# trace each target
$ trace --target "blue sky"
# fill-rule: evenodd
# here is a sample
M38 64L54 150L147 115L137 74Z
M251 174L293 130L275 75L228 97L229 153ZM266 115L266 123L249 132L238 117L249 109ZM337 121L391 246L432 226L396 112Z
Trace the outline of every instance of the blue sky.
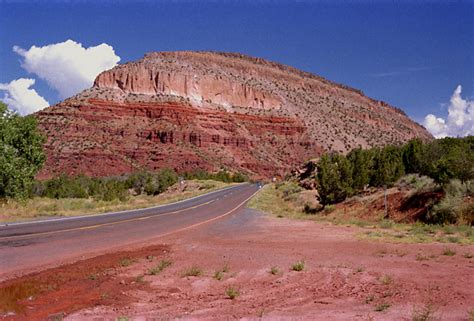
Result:
M45 80L21 67L22 56L12 50L15 45L27 50L34 45L39 47L71 40L81 43L85 48L103 43L110 45L121 59L121 63L138 59L147 51L210 50L239 52L272 60L296 67L361 90L371 97L385 101L404 110L410 116L421 123L428 113L447 118L449 100L458 85L462 85L462 98L472 100L474 93L474 25L474 6L472 1L424 1L420 2L398 1L363 2L359 1L201 1L51 1L21 2L0 0L0 83L6 84L17 78L32 78L37 81L32 87L51 104L59 101L61 97Z

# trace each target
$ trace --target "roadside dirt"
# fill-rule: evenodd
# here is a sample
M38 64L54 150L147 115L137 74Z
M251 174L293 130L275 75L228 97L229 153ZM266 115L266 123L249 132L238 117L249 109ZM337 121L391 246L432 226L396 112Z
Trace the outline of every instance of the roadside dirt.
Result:
M127 306L135 300L125 292L134 289L147 290L151 291L148 284L129 277L122 276L120 272L128 266L148 257L164 257L169 251L168 247L163 245L156 245L136 250L111 253L34 273L25 276L0 283L0 310L4 313L1 319L10 320L59 320L68 313L92 306L103 305L111 307L120 306Z
M422 221L430 205L438 202L443 196L443 192L436 191L414 194L409 190L400 190L397 188L390 188L387 192L387 211L388 217L385 218L400 223L413 223L418 221ZM364 198L350 199L337 205L336 208L350 213L351 217L355 216L360 219L377 221L384 216L385 205L384 200L384 191L378 191Z
M442 320L469 320L469 313L474 307L474 258L474 247L455 244L396 244L357 239L355 235L363 229L356 227L335 226L328 224L272 218L249 209L214 223L165 238L150 240L147 245L158 245L129 253L116 253L49 270L4 283L0 287L30 281L45 284L57 284L57 288L50 289L32 296L31 300L22 301L25 310L2 318L8 320L40 320L63 313L65 320L114 320L119 317L126 317L130 320L161 320L165 319L200 320L410 320L424 311ZM147 271L159 265L164 258L172 263L154 276ZM292 271L292 265L299 261L304 261L304 270ZM129 257L133 262L125 267L119 264L124 257ZM91 280L90 274L101 275L97 280ZM232 289L237 296L233 299L229 298ZM444 255L449 247L452 255Z

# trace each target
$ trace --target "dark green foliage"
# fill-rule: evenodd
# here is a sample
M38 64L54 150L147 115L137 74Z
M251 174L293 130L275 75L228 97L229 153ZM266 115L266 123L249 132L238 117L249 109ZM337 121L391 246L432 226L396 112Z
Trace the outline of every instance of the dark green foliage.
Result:
M369 185L379 187L386 185L390 186L400 178L404 173L404 169L401 149L398 147L389 145L381 149L374 149L374 155L372 167L372 172Z
M466 181L474 178L474 136L469 136L464 138L445 138L434 141L424 147L423 158L422 174L432 177L437 183L446 184L451 179L456 178L462 181Z
M161 169L158 173L150 175L144 189L147 195L157 195L165 191L168 187L173 185L178 181L178 177L176 173L172 170L168 169Z
M68 176L63 174L58 177L42 182L36 181L31 190L32 195L59 199L62 198L87 198L92 197L98 200L110 201L115 199L126 200L128 197L128 188L123 179L117 178L93 178L81 175L82 176Z
M323 205L336 203L344 200L348 196L352 194L352 170L349 162L345 156L336 154L327 154L322 156L317 165L318 190L320 202Z
M420 173L422 169L423 163L423 152L424 148L423 142L419 139L413 139L403 146L402 151L403 164L405 169L405 173Z
M131 175L127 178L126 183L127 187L134 190L136 194L140 194L145 193L148 195L155 195L159 194L163 192L169 187L173 185L178 181L178 177L175 171L168 169L162 169L156 173L146 172L141 172L135 173Z
M36 182L31 189L31 194L37 196L42 196L52 198L87 198L91 197L97 200L110 201L117 199L124 201L129 197L129 190L133 189L136 195L141 194L156 195L165 191L171 186L177 182L177 175L173 170L167 169L163 169L155 173L147 172L140 172L132 174L127 177L116 177L94 178L83 176L74 176L60 175L59 177L42 182Z
M402 146L389 145L382 148L374 148L366 150L359 148L353 150L346 156L330 154L323 155L317 164L317 184L321 204L325 205L339 202L355 192L360 191L367 185L375 187L391 186L406 173L415 173L431 177L435 182L444 186L454 179L458 179L463 183L467 183L474 178L474 136L470 136L463 138L447 138L435 140L425 144L420 139L415 139ZM451 203L456 203L451 199L447 199L435 207L427 219L431 222L451 222L456 220ZM466 221L470 221L469 215L464 215ZM468 207L461 212L469 212Z
M356 148L351 151L347 156L347 158L351 164L352 170L352 180L353 184L352 186L354 190L361 190L370 183L370 177L374 155L373 150L364 150L361 148Z
M0 102L0 198L8 197L6 198L25 199L34 182L34 177L45 161L45 155L41 147L46 139L38 132L36 119L32 116L22 117L8 110L6 105Z
M203 180L213 180L225 182L229 183L232 182L244 182L249 180L247 176L241 173L231 173L225 170L221 170L216 173L210 173L203 170L195 170L197 171L189 172L184 174L184 178L188 180L194 179Z

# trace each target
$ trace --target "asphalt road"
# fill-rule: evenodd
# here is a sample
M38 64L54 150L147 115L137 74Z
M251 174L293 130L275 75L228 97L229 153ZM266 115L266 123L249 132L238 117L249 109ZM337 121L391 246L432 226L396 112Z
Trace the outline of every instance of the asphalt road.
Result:
M246 202L258 189L258 184L242 184L176 203L151 208L77 217L71 217L38 221L0 225L0 280L12 277L13 275L64 262L75 258L97 254L110 250L120 249L127 245L135 244L177 232L184 232L188 229L211 222L222 217L241 210Z

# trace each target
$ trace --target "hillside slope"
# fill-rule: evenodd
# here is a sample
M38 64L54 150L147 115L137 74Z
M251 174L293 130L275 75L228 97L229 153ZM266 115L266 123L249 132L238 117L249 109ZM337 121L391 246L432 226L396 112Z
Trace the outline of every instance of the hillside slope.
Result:
M402 142L418 136L426 140L433 138L424 128L411 120L401 110L367 97L361 92L291 67L238 54L210 52L157 52L147 54L141 60L120 65L97 76L93 87L56 105L37 113L40 125L49 138L46 147L48 159L39 177L47 177L60 173L97 175L115 175L142 169L174 168L179 171L188 171L199 168L210 170L225 168L246 172L255 176L268 177L285 174L294 166L325 151L345 152L357 146L367 147Z

